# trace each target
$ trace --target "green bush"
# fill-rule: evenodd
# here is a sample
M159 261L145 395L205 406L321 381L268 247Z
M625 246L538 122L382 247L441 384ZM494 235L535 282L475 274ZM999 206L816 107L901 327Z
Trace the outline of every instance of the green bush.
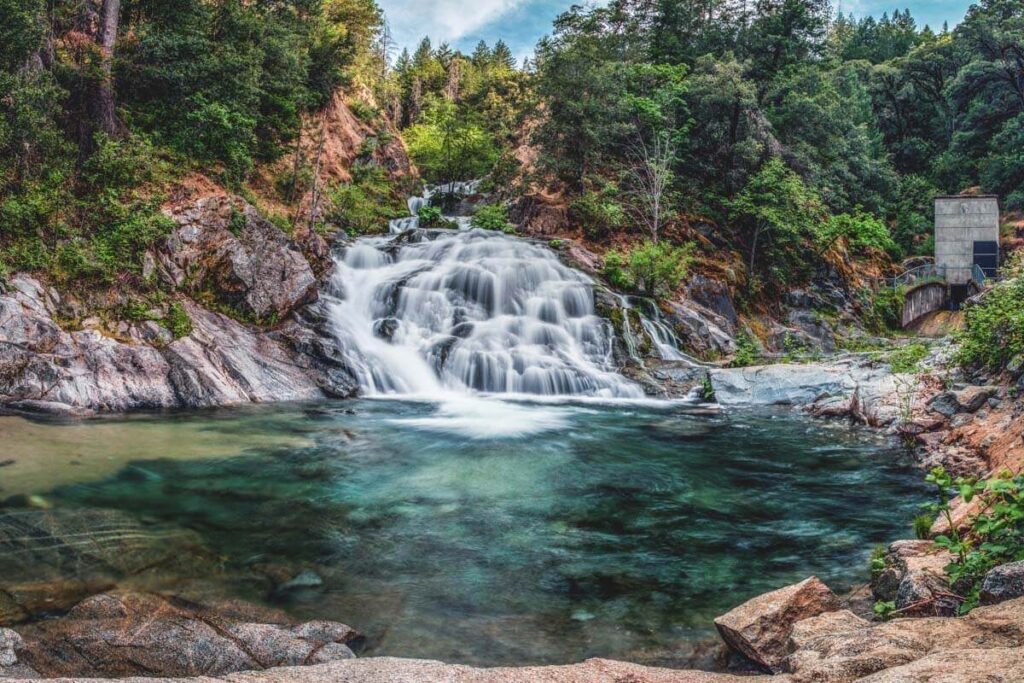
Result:
M164 321L168 329L176 340L188 335L192 332L193 326L191 319L184 307L180 302L175 302L170 305Z
M442 209L437 206L428 205L420 208L417 214L419 221L419 227L424 228L436 228L451 229L457 227L456 223L444 217Z
M622 228L626 222L626 214L622 206L612 200L603 192L588 191L569 205L569 217L572 222L581 227L585 235L591 239L601 239Z
M955 558L945 569L954 588L962 587L967 596L960 608L960 613L966 613L978 605L981 582L987 572L994 567L1009 562L1024 560L1024 475L1013 476L1007 473L982 482L972 478L953 478L943 467L936 467L927 475L926 481L936 486L939 502L926 505L925 509L934 515L940 515L945 520L948 532L935 538L936 545L950 552ZM967 505L978 499L978 512L969 518L965 532L953 520L950 493L955 491Z
M631 249L626 255L611 251L605 258L604 273L610 284L621 289L633 289L652 297L669 295L685 277L692 259L694 246L691 242L681 246L647 241Z
M884 222L869 214L858 212L854 214L840 214L829 217L822 230L820 238L825 249L840 239L845 239L851 253L858 256L864 255L870 251L874 251L894 255L898 254L898 248Z
M868 299L863 315L863 321L866 327L876 333L883 334L897 330L902 329L902 319L905 291L902 287L895 289L887 287L883 287L876 292L868 293Z
M919 343L912 343L898 347L889 353L888 362L893 372L898 373L915 373L919 371L919 364L928 354L929 350L927 345Z
M959 346L955 359L964 367L983 367L994 372L1002 370L1010 360L1024 352L1024 269L1019 259L1008 269L1011 279L998 284L986 293L980 302L965 309L965 327L954 336Z
M760 357L760 348L755 338L745 330L742 330L735 339L737 348L729 367L744 367L755 365L758 361Z
M509 221L507 208L501 203L486 205L479 207L472 217L471 222L472 227L488 230L508 232L515 230L515 226Z
M384 232L390 219L400 217L405 214L394 188L381 167L366 165L357 165L352 170L353 182L340 184L327 190L329 208L326 215L327 223L341 228L351 235L371 234Z

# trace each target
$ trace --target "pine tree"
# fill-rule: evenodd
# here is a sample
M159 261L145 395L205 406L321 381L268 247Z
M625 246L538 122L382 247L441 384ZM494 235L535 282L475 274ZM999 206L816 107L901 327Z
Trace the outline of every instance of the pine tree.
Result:
M502 66L510 70L516 69L516 60L512 52L505 42L499 39L495 44L493 51L493 58L495 65Z

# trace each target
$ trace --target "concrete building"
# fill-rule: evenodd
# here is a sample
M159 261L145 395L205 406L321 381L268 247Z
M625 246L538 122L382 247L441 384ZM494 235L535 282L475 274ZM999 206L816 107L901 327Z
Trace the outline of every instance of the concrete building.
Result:
M935 198L935 261L937 268L950 285L964 285L971 281L975 264L989 277L995 276L999 263L999 204L997 196L941 196Z

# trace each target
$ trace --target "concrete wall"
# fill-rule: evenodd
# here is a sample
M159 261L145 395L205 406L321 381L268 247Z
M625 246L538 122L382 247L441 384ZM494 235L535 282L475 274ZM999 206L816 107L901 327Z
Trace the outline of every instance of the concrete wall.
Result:
M953 284L964 284L970 280L973 266L973 247L975 241L999 241L999 210L998 199L993 196L976 197L936 197L935 202L935 261L940 270L944 270L947 281Z
M905 328L922 316L944 307L948 300L948 290L946 284L939 282L929 282L910 289L906 292L902 315L902 326Z

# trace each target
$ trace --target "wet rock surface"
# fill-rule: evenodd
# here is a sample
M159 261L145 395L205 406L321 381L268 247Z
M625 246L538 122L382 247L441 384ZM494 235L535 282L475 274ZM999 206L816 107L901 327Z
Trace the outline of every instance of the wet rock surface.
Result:
M30 510L0 508L0 626L14 624L67 610L84 598L110 588L123 579L163 570L172 571L182 577L207 575L215 571L216 561L203 547L197 535L189 531L157 525L145 525L124 513L105 510Z

